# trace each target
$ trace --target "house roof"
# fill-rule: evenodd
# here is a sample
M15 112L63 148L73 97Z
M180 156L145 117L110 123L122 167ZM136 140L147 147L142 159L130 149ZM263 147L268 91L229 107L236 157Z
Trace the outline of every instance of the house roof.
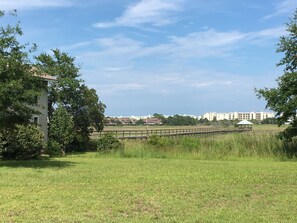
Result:
M237 125L251 125L254 124L246 120L242 120L241 122L237 123Z
M37 76L38 78L38 76L42 78L43 80L50 81L55 81L56 79L56 77L49 75L45 73L39 74L36 73L37 69L36 67L32 67L30 71L33 73L33 76Z
M47 81L55 81L56 79L56 77L45 74L40 75L41 78Z

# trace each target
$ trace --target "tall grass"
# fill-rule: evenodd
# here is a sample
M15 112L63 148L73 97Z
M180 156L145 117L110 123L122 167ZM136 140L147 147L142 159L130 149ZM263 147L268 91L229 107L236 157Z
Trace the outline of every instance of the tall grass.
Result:
M288 143L279 139L272 133L261 133L249 132L247 133L240 133L224 135L218 135L200 138L196 137L191 137L169 138L154 136L147 140L140 141L126 140L124 150L119 151L112 153L113 156L142 158L172 158L203 159L222 159L243 158L248 157L259 158L288 159L293 157L294 153L297 149L297 142L295 141Z

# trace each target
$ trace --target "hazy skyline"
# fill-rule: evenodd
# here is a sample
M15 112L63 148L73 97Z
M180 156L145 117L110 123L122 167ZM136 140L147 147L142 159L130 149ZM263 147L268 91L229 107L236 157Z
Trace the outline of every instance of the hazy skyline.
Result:
M199 115L206 112L261 111L265 109L265 101L257 99L253 88L273 87L276 83L275 79L282 74L283 68L274 66L283 56L275 53L280 35L286 35L285 25L297 7L297 0L243 0L239 1L229 0L122 0L88 0L84 1L72 0L9 0L0 0L0 10L18 9L17 19L5 17L6 21L13 24L19 19L25 35L20 39L25 42L37 43L39 52L48 52L52 49L58 48L76 58L76 62L81 65L82 77L88 86L96 89L101 101L107 105L106 114L111 116L146 115L155 113L168 114L188 114Z

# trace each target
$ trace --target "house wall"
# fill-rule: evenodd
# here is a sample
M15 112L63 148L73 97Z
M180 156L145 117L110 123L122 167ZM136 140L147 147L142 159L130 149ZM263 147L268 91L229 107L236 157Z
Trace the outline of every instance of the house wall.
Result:
M41 131L42 131L44 135L44 139L47 143L48 139L48 122L47 118L48 112L48 98L46 88L43 88L41 94L38 98L36 106L32 106L34 109L40 112L40 114L34 115L33 114L32 121L33 122L37 121L37 123Z

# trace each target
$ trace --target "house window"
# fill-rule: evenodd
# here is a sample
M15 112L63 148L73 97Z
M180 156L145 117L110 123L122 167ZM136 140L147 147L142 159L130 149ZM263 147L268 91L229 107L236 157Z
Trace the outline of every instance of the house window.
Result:
M38 116L34 116L33 119L33 123L37 125L39 124L39 117Z
M38 96L34 96L34 102L33 102L36 106L38 103Z

